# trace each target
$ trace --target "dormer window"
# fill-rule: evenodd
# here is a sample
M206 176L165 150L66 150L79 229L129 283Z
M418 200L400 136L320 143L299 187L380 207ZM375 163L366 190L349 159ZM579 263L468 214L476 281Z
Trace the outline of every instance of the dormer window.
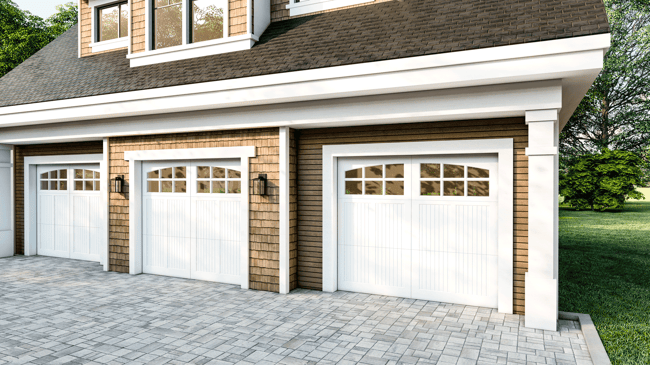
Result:
M285 5L290 12L290 16L295 16L309 14L349 6L372 2L376 0L289 0L289 4Z
M128 47L129 23L129 6L127 1L118 2L107 0L89 0L89 4L92 12L92 41L90 45L93 53L109 50Z
M144 48L140 44L127 55L132 67L206 56L250 49L270 23L270 0L233 1L229 0L145 0L144 23Z

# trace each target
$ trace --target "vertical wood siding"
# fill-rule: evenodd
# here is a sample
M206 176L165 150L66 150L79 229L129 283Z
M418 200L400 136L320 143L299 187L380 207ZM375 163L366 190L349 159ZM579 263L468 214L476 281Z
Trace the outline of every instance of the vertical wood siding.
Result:
M513 138L514 142L514 276L514 313L524 314L524 275L527 270L528 262L528 159L524 151L528 144L528 130L522 117L502 119L459 121L354 127L300 130L298 138L298 282L298 287L322 290L322 146L333 144L345 144L399 142L480 139Z
M31 156L65 155L84 154L99 154L103 153L103 143L99 141L97 142L69 143L20 146L15 146L15 177L14 181L15 187L15 213L16 217L15 224L15 254L24 254L24 158Z
M269 181L268 196L250 195L250 288L279 292L279 128L239 131L229 131L160 135L123 137L109 138L109 173L111 180L118 175L124 175L127 182L124 194L110 193L109 262L111 271L128 272L129 264L129 215L128 186L130 182L128 161L124 160L124 151L245 146L256 146L257 157L250 159L250 179L257 177L261 173L267 173Z

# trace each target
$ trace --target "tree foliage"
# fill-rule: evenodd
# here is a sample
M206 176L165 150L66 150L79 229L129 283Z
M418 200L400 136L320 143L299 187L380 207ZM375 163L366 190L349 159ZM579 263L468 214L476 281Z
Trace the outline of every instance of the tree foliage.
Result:
M590 209L600 211L607 209L622 209L627 198L644 199L643 194L634 188L642 182L643 174L642 168L645 164L642 158L632 152L626 151L604 149L599 153L584 155L575 163L570 166L566 174L560 174L560 194L566 198L564 202L577 209Z
M46 20L22 10L10 0L0 0L0 77L3 76L75 24L77 20L77 6L70 2L66 4L57 6L57 12Z
M595 153L603 149L632 151L640 156L648 156L648 147L650 143L650 8L648 0L605 0L611 31L611 47L604 57L604 67L560 135L560 150L564 166L571 165L571 161L582 155Z

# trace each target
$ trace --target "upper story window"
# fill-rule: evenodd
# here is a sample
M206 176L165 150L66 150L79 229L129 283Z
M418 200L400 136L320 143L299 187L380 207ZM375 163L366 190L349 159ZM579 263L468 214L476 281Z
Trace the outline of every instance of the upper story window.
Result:
M185 43L193 43L223 38L227 33L227 19L226 15L228 8L228 0L153 0L153 22L154 26L153 39L153 49L159 49L181 45ZM191 11L184 11L184 6L191 5ZM183 33L188 34L187 41L183 42Z
M128 36L128 4L124 1L123 3L115 4L100 8L97 11L97 42L107 41Z
M285 7L290 10L290 16L294 16L308 14L349 6L372 2L375 0L289 0L289 4Z

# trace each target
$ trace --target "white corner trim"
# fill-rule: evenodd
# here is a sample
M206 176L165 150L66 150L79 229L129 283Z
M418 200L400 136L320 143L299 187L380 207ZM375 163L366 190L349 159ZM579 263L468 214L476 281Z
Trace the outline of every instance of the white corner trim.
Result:
M290 131L288 127L280 127L279 136L279 176L280 174L279 193L280 197L279 204L279 266L279 290L280 294L287 294L290 290L290 185Z
M255 157L256 153L255 146L245 146L241 147L224 147L210 148L178 149L156 150L148 150L128 151L124 152L124 160L154 161L157 160L182 160L205 159L224 159L228 158Z
M559 109L547 109L545 110L538 110L526 111L525 116L525 120L526 124L540 122L555 121L559 119Z
M502 313L513 313L513 289L514 285L513 260L514 172L514 143L512 138L501 139L464 140L419 142L381 143L344 145L323 145L323 291L333 292L338 289L337 268L338 264L337 241L337 160L343 157L401 156L464 154L477 154L496 153L498 157L498 259L498 311Z
M298 3L293 0L285 7L290 10L290 16L294 16L306 14L338 8L366 3L375 1L373 0L302 0Z
M127 55L127 59L130 59L130 67L137 67L141 66L187 59L232 52L250 49L260 39L251 33L242 35L201 42L187 44L155 50L151 50Z
M101 185L106 187L102 193L102 197L104 205L104 213L107 218L105 222L105 238L107 243L110 242L110 219L108 219L110 216L110 194L112 187L110 182L109 165L110 154L109 151L109 138L103 138L103 162L100 167L100 175L102 178ZM109 272L110 252L109 244L108 244L107 244L104 251L99 253L102 260L103 270Z
M110 40L99 42L95 42L89 43L93 53L98 52L115 49L121 48L125 48L129 46L129 37L121 37L123 38L118 38Z
M100 171L106 170L103 154L87 154L85 155L66 155L44 156L32 156L24 158L24 178L23 182L25 191L24 198L24 256L37 255L37 211L37 174L36 169L37 165L66 164L64 165L96 163L100 165ZM103 183L100 188L103 204L108 205L108 201L105 201L107 185ZM107 234L102 236L104 239L103 245L108 251L108 238ZM102 220L109 221L103 210L102 210Z
M432 90L562 79L569 89L575 86L579 90L590 85L602 67L602 53L610 44L610 34L598 35L522 44L358 64L259 76L78 98L6 107L0 108L0 126L5 127L75 121L83 121L141 115L150 115L176 112L275 104ZM574 85L566 80L575 81Z
M128 192L129 201L129 274L134 275L143 273L142 217L142 163L146 161L179 160L218 159L237 158L241 159L242 191L250 192L249 158L257 156L255 146L244 146L240 147L227 147L182 149L126 151L123 158L129 162ZM250 253L250 193L242 195L241 214L242 218L241 235L241 289L249 289Z

